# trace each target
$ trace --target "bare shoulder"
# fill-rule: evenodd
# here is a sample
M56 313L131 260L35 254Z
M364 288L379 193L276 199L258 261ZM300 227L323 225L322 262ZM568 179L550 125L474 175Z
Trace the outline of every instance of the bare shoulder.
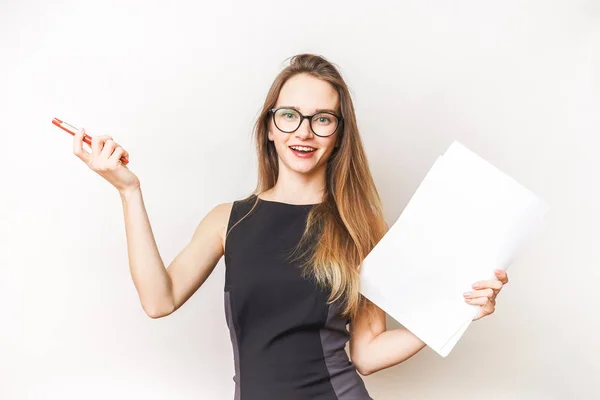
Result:
M206 240L210 240L214 245L221 247L220 251L224 251L225 236L233 204L234 203L222 203L213 207L202 219L195 230L192 240L193 243L202 245L203 247Z
M232 203L223 203L213 207L204 217L197 226L190 241L171 263L167 269L172 282L174 311L187 301L192 294L201 286L212 272L224 253L224 239L230 212L232 208Z
M225 243L226 233L233 205L233 202L228 202L219 204L212 209L209 213L210 218L219 233L223 248L225 248Z

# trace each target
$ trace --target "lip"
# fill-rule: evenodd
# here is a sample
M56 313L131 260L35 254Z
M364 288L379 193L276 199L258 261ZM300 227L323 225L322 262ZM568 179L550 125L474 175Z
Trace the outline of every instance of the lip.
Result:
M301 158L309 158L313 156L316 152L316 150L309 153L305 153L293 150L294 149L289 148L289 149L296 157ZM313 147L311 146L305 146L308 147Z

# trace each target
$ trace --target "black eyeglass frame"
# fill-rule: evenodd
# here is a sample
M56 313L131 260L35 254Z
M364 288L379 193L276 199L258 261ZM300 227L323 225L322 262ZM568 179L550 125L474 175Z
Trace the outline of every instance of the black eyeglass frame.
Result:
M309 120L309 126L311 130L316 136L323 137L329 137L335 134L340 126L343 124L343 117L337 115L333 113L327 111L323 111L317 112L311 115L304 115L298 110L294 108L290 107L282 107L278 108L273 108L269 110L272 115L273 122L277 128L281 131L285 133L292 133L296 131L302 124L305 118ZM281 109L295 110L300 116L300 121L298 125L295 129L291 131L287 131L283 130L277 126L275 119L275 113ZM326 114L331 115L337 118L337 123L335 128L331 134L327 135L320 135L316 133L312 126L312 118L320 114Z

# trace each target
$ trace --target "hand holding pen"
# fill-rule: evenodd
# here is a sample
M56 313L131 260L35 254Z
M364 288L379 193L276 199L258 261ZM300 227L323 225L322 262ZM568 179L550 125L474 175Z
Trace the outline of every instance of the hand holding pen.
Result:
M129 153L108 135L100 136L90 136L86 134L84 129L78 129L69 124L55 118L52 122L59 127L73 135L73 153L85 163L88 167L101 176L119 190L122 195L140 187L140 182L138 178L127 166ZM83 148L83 142L87 143L91 148L91 153L87 150Z

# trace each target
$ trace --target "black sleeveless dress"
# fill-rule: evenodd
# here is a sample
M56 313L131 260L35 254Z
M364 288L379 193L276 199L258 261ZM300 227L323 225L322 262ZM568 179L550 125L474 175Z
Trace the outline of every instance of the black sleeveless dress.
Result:
M235 400L372 400L344 348L349 338L346 320L340 317L338 306L327 304L327 293L310 279L302 277L299 265L290 263L286 258L301 238L308 214L313 205L295 205L259 199L252 213L231 230L225 242L225 311L233 348L235 371ZM256 194L247 199L234 201L227 231L251 209L256 199Z

